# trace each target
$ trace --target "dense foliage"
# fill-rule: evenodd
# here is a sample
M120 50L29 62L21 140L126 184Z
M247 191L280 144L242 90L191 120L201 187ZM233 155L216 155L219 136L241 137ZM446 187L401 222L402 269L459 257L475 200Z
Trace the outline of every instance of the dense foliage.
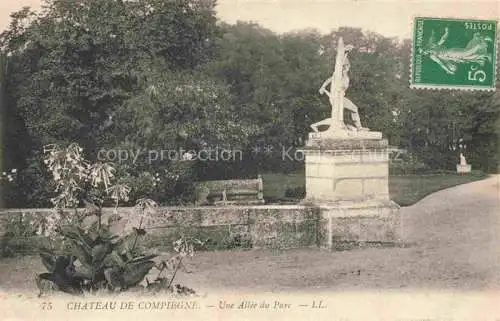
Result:
M2 168L19 168L19 179L3 195L9 206L50 206L47 200L53 197L52 184L41 162L41 149L45 144L78 142L88 153L91 160L98 160L100 150L142 151L136 161L110 159L132 188L131 202L143 194L153 197L162 203L184 203L192 201L193 180L253 175L260 171L285 171L301 166L296 162L283 162L281 150L301 146L310 130L309 125L326 117L330 109L328 101L318 94L318 88L333 70L334 42L340 36L355 47L351 55L351 84L347 94L359 107L363 125L386 135L391 145L406 149L428 169L454 169L460 149L474 167L486 171L497 171L500 95L492 93L449 91L418 91L408 89L410 43L353 28L340 28L325 36L311 29L278 35L255 24L240 22L233 25L217 22L214 2L210 0L78 0L47 0L43 11L35 13L26 8L13 14L10 26L0 37L2 49L2 149ZM242 150L243 158L235 162L176 161L169 158L150 160L150 151L173 150L195 150Z

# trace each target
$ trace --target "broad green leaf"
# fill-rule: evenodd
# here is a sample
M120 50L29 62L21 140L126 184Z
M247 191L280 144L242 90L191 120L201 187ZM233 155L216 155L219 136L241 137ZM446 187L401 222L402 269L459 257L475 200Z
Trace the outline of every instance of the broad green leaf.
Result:
M157 257L157 255L155 254L150 254L152 255L147 255L138 257L131 259L125 263L130 264L135 263L148 261L152 259Z
M105 264L109 266L115 266L115 265L121 268L125 266L125 262L120 254L115 250L114 250L106 257Z
M108 243L103 243L105 244L99 244L93 247L92 250L92 262L95 264L101 264L104 259L112 250L112 246Z
M80 243L75 243L72 250L72 254L78 258L80 262L84 263L88 263L88 264L92 262L92 248L84 244Z
M78 276L84 278L88 280L92 279L92 269L91 265L90 265L83 263L81 265L76 267L75 270L76 268L75 276Z
M127 264L124 269L122 276L124 282L127 287L131 287L135 286L140 283L149 272L154 265L154 261L148 261L144 262Z
M40 255L42 263L46 268L49 272L53 272L55 268L55 257L53 254L46 252L41 252Z
M121 272L119 268L109 268L104 271L104 275L106 280L108 283L110 285L114 288L122 286L123 280Z
M78 227L76 230L76 234L78 235L80 242L85 243L83 244L90 245L92 241L92 240L82 228Z

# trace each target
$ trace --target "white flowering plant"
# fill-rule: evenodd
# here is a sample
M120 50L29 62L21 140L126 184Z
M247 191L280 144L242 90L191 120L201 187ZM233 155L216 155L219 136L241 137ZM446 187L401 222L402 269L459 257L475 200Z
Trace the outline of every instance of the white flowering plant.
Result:
M14 168L9 171L5 172L7 171L2 172L0 176L0 183L9 183L14 182L17 177L17 170L18 169Z
M180 295L186 295L195 294L192 289L177 284L173 287L173 283L178 271L182 269L185 272L190 273L186 268L183 261L186 257L193 257L195 252L195 247L199 246L203 247L208 240L202 241L196 238L183 235L180 238L173 242L173 248L176 254L168 260L162 262L158 265L154 266L159 270L159 272L155 280L151 282L146 278L147 283L146 288L155 292L166 291L173 292ZM163 277L162 275L164 271L168 271L172 271L172 275L169 277Z
M111 163L91 163L84 158L82 148L75 143L63 148L55 144L46 146L44 162L51 173L56 184L55 192L59 194L51 200L56 210L46 217L43 226L39 232L54 240L61 240L63 245L62 254L53 249L42 249L40 256L49 273L43 273L38 276L37 283L42 292L41 284L53 284L60 290L71 293L86 290L96 290L109 286L105 270L119 266L125 278L123 288L132 287L142 280L152 267L151 257L140 253L136 256L127 243L128 236L120 237L111 233L109 224L102 224L102 208L105 197L111 199L114 203L116 213L120 201L127 201L130 188L126 185L116 183L115 170ZM91 215L97 217L97 221L90 224L84 220ZM79 207L83 202L85 209L79 212Z
M46 157L43 161L51 172L56 185L57 196L52 201L56 210L45 218L44 226L38 230L50 239L61 239L63 246L62 252L53 249L42 249L40 254L42 262L49 272L38 275L36 281L41 294L48 289L56 289L67 293L78 294L106 289L114 291L118 290L123 291L138 287L153 267L159 269L159 274L155 281L146 285L143 289L156 290L161 282L160 288L172 292L172 282L183 259L178 261L174 274L169 282L162 281L161 273L170 266L164 261L157 265L152 259L158 255L145 253L137 247L139 238L147 234L143 226L156 212L158 207L156 202L147 198L141 198L136 203L136 218L139 222L128 235L116 235L111 232L109 220L106 224L102 222L102 209L104 198L112 199L117 215L119 201L128 201L131 189L127 184L117 183L114 166L107 163L91 163L83 158L83 150L76 143L64 148L54 145L47 146L45 150ZM96 216L98 220L91 224L84 221L87 216ZM175 249L178 253L175 257L184 256L184 245ZM80 203L86 204L83 213L78 212ZM195 247L188 247L187 251L191 254ZM188 289L177 285L174 289Z
M59 194L50 200L57 209L77 208L83 200L81 199L90 198L91 203L96 203L97 206L101 206L103 201L103 196L119 196L125 200L128 194L120 193L116 194L116 188L112 190L114 179L114 174L115 170L112 164L99 162L92 164L84 158L81 147L74 143L65 148L62 148L55 144L45 146L44 151L45 156L44 162L51 173L56 184L55 192Z

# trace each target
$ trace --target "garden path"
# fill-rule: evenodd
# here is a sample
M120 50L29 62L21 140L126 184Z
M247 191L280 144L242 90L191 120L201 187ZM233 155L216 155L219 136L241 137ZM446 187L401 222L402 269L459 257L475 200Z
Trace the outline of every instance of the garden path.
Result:
M402 237L410 246L395 248L370 248L339 252L330 252L314 249L303 249L278 252L272 250L231 252L199 253L188 266L194 273L182 276L183 281L194 288L226 290L271 291L326 291L394 289L477 290L500 289L500 251L499 232L500 198L499 191L500 175L494 175L487 179L466 184L443 190L428 196L412 206L402 208Z

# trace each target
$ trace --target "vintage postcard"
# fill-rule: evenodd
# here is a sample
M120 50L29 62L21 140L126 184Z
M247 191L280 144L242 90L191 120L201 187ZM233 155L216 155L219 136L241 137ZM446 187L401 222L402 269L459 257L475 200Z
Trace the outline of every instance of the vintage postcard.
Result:
M498 1L394 0L4 0L0 1L0 293L1 320L183 320L500 321L500 183L498 47L500 7Z

